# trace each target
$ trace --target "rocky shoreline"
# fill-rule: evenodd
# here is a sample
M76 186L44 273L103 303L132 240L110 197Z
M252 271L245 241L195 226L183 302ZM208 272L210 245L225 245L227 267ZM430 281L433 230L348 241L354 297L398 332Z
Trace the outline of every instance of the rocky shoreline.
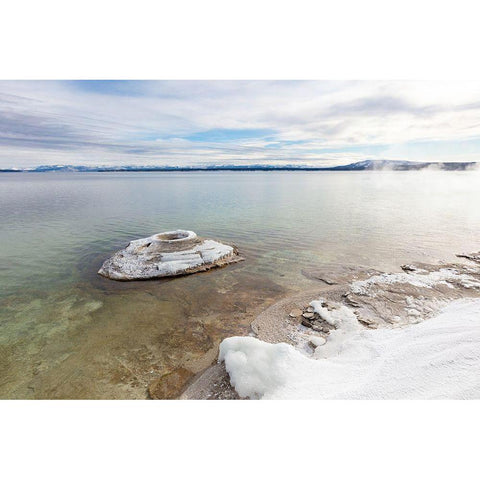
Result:
M262 312L251 324L251 336L269 343L288 343L307 356L315 358L328 355L329 338L334 331L337 337L343 334L338 318L342 309L352 311L358 326L365 329L399 328L431 318L450 302L464 298L480 298L480 253L458 254L463 263L416 264L402 265L398 272L387 273L369 268L354 266L326 265L303 272L305 276L318 282L318 286L282 300ZM223 363L216 363L197 376L186 385L178 399L236 399L240 397L230 383L230 378Z

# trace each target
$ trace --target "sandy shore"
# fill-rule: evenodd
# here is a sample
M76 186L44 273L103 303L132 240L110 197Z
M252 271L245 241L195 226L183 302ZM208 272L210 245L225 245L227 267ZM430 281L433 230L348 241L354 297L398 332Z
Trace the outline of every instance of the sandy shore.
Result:
M478 254L461 255L458 264L413 264L400 266L397 272L386 273L360 266L324 265L318 268L312 268L302 272L307 277L318 282L317 286L295 295L284 298L264 311L252 322L250 335L269 343L286 343L294 346L308 356L313 353L311 336L324 338L328 343L329 329L333 328L316 314L316 321L307 320L304 315L309 316L307 309L311 301L321 298L326 313L344 306L352 310L363 329L374 329L388 327L399 327L420 322L432 317L450 302L464 298L480 298L480 258ZM230 384L230 379L223 363L215 363L193 379L178 398L183 399L238 399L238 394Z

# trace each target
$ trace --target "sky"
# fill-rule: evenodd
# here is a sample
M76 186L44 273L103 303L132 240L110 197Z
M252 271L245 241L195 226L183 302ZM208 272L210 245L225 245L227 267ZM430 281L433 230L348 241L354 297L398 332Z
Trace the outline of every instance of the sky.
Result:
M42 165L155 165L160 166L263 165L335 166L371 159L384 159L418 161L480 161L480 82L380 81L86 81L0 81L0 168L31 167Z

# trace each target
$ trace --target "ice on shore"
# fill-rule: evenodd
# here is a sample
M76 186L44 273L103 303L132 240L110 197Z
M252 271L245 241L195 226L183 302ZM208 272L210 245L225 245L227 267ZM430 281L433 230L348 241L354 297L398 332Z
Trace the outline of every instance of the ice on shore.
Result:
M437 285L444 285L453 288L452 283L457 283L466 288L480 288L480 282L473 277L467 274L458 272L455 268L443 268L436 271L428 272L424 270L418 270L411 273L387 273L370 277L367 280L353 281L350 288L352 292L359 295L369 295L371 287L378 285L390 285L398 283L403 283L412 285L417 287L432 288Z
M319 346L316 351L324 350L326 357L315 359L304 355L286 343L270 344L251 337L233 337L225 339L220 346L219 361L224 361L233 386L241 397L272 399L428 399L432 398L465 399L480 399L480 300L458 300L449 304L437 316L418 324L408 325L401 328L363 329L351 322L353 313L345 310L335 312L338 329L331 333L326 345Z

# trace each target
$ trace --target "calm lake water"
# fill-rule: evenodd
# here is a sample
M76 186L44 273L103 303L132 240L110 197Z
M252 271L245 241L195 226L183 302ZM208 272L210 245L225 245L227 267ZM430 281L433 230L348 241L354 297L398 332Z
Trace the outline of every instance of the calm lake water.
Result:
M397 269L402 262L455 260L454 253L480 249L480 175L476 172L216 172L150 173L0 173L0 398L145 398L147 383L182 366L195 374L215 359L217 344L226 336L245 333L257 313L285 295L315 285L301 274L303 267L328 263L360 264L383 269ZM166 280L120 283L101 278L96 273L104 259L133 239L176 228L192 229L200 235L236 244L247 261L201 274Z

